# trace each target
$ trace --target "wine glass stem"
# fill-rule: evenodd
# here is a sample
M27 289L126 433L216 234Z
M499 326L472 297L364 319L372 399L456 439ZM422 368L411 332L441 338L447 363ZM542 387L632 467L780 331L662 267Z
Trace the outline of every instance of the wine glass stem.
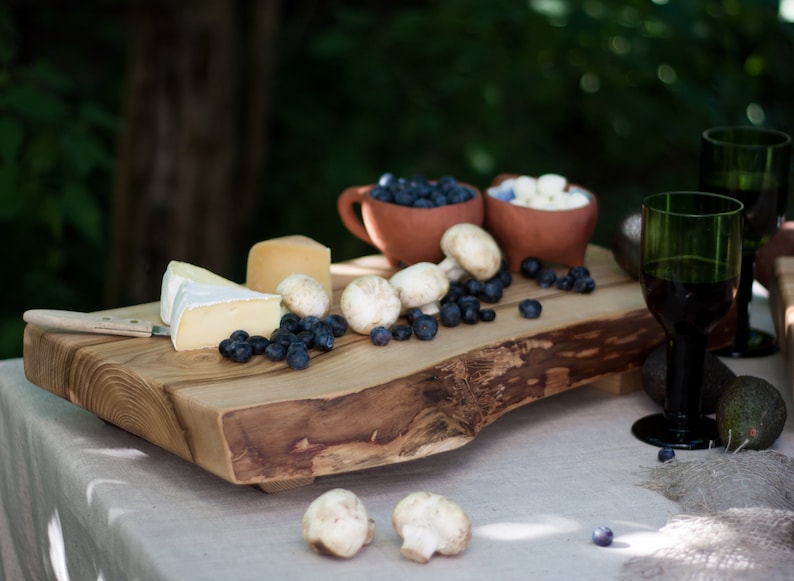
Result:
M698 422L701 416L701 397L704 360L707 344L707 336L700 334L673 334L668 336L667 347L667 374L666 397L664 412L666 419L674 424L678 429L684 429Z
M752 291L754 276L755 257L756 257L755 251L750 252L744 252L742 256L740 278L737 292L736 301L737 316L735 333L733 343L733 351L741 353L747 350L750 338L750 305L752 297Z

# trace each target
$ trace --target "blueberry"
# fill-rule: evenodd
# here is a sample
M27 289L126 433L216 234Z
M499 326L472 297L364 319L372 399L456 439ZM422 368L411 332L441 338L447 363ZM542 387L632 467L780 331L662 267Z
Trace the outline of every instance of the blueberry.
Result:
M380 186L376 186L370 191L370 195L377 200L389 203L394 203L394 196L392 192L386 188Z
M325 318L325 322L330 329L334 337L340 337L345 334L348 328L348 324L345 318L338 314L330 314Z
M440 300L442 304L449 302L456 302L462 297L466 295L465 287L462 282L454 281L450 283L449 288L446 295Z
M534 319L540 317L542 309L541 303L535 299L524 299L518 303L518 309L521 316L530 319Z
M469 307L474 309L479 310L481 306L479 299L471 295L463 295L457 302L462 310Z
M431 199L434 207L441 207L447 205L449 201L448 196L442 192L438 191L431 196Z
M609 527L603 526L598 526L593 530L592 537L593 542L597 545L602 547L606 547L611 545L613 541L614 537L613 531Z
M466 291L468 295L477 296L483 292L484 284L483 282L476 279L470 279L465 282Z
M326 326L318 324L313 330L314 340L314 348L321 351L328 352L334 347L335 341L334 335L330 328Z
M414 318L412 325L413 334L420 340L431 340L436 336L438 329L438 321L431 315L424 314Z
M280 328L288 331L292 333L296 333L300 327L300 317L293 313L286 313L281 317L280 322Z
M503 296L503 285L499 279L487 280L483 285L483 288L479 296L484 302L493 303L499 302Z
M461 321L465 324L476 324L479 320L479 313L480 309L479 304L476 306L469 304L464 306L461 310Z
M396 180L393 174L389 172L384 172L380 177L378 181L378 185L384 187L388 187L392 185Z
M573 285L572 290L577 293L588 294L595 290L596 285L594 280L588 276L576 279Z
M576 279L587 277L591 276L588 267L581 265L577 265L579 266L574 266L569 269L568 274L569 275Z
M479 318L481 321L488 322L494 321L496 317L496 313L494 309L490 308L484 308L479 311Z
M437 187L442 191L449 191L453 189L457 186L457 182L455 178L448 175L440 177L437 183Z
M269 344L269 340L261 335L254 335L249 337L247 341L252 347L253 355L262 355Z
M556 278L556 274L553 270L549 269L544 269L537 273L536 280L537 284L542 288L548 288L554 285Z
M233 341L232 345L229 348L229 358L236 363L246 363L251 359L253 352L251 344L244 341Z
M314 347L315 343L315 332L312 330L301 330L296 334L297 342L303 343L306 347L310 349Z
M218 346L219 352L223 357L230 357L229 350L231 346L234 342L231 338L226 338L221 341Z
M319 317L313 315L309 315L300 319L299 324L299 330L311 331L314 325L322 321Z
M412 324L414 319L419 316L423 314L420 308L411 308L406 311L405 316L406 319L409 324Z
M390 342L391 338L391 334L387 328L383 326L377 326L370 331L370 340L373 345L380 346L385 346Z
M396 204L404 206L412 206L416 200L416 196L414 192L410 190L402 190L395 192L394 198Z
M499 270L495 276L501 281L504 288L509 287L512 282L513 278L508 265L506 261L502 259Z
M271 343L277 343L281 345L286 348L292 343L297 342L297 337L295 333L287 330L283 328L279 328L272 333L269 339Z
M249 332L242 330L235 330L229 337L232 341L236 341L243 342L247 340L249 336Z
M271 343L267 347L264 354L269 360L274 361L279 361L283 360L287 352L287 348L283 345L279 343Z
M532 279L536 278L538 274L542 269L542 263L538 258L534 257L527 257L521 262L520 266L520 270L522 275L527 278Z
M574 278L570 275L565 275L557 278L555 285L559 290L569 291L573 288Z
M310 359L308 351L305 345L300 342L295 342L287 349L286 356L286 362L291 369L298 370L306 369L309 365Z
M409 339L412 335L412 327L406 324L397 324L392 327L391 332L392 338L398 341L404 341Z
M664 447L658 450L657 458L661 462L666 462L672 460L675 456L675 450L671 447Z
M440 321L443 326L448 327L453 327L458 326L461 322L461 310L459 305L455 301L441 304L440 313Z
M412 207L417 208L432 208L436 207L433 201L427 198L421 197L413 201Z

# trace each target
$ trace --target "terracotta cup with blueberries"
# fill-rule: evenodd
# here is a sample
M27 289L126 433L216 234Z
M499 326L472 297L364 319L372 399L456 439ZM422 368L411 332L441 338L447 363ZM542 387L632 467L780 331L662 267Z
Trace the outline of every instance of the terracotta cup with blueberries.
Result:
M584 264L586 250L596 226L598 211L596 195L584 188L568 182L565 177L555 174L546 174L536 177L513 174L500 174L494 180L484 196L485 202L485 227L496 240L503 252L511 271L519 273L521 262L526 258L530 257L571 267Z
M351 234L380 251L387 259L391 266L410 265L419 262L440 262L444 257L440 244L441 237L450 226L459 223L471 223L482 227L484 220L484 207L483 196L478 188L458 181L451 177L443 177L436 181L429 181L420 176L409 178L397 178L390 174L384 174L377 184L349 187L341 193L337 201L337 210L344 225Z

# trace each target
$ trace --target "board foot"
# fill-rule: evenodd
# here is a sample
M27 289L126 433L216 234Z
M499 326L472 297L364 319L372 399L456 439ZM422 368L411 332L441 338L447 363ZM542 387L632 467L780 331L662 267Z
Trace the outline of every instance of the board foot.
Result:
M316 477L307 477L301 478L261 483L256 486L264 492L270 494L281 492L310 485L314 483Z

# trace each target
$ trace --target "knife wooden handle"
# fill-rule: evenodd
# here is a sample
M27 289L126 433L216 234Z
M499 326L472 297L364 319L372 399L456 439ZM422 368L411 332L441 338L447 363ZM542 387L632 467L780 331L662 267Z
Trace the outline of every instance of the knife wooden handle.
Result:
M105 315L64 310L44 309L35 309L24 312L22 319L28 323L40 326L88 333L117 335L137 337L150 337L152 333L152 324L147 321L136 319L127 319Z

